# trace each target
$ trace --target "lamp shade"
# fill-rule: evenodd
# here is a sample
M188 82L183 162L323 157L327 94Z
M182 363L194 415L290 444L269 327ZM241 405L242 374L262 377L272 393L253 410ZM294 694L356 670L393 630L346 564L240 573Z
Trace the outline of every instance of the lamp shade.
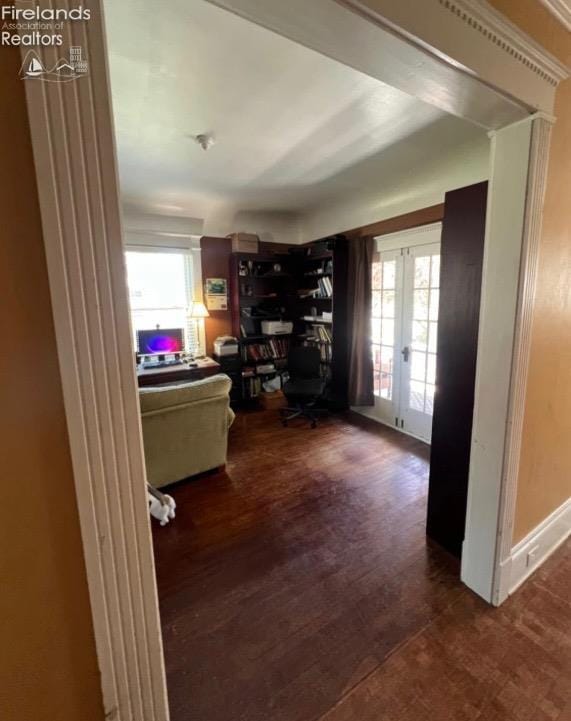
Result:
M207 309L203 303L194 301L192 304L190 316L193 318L205 318L209 317L209 313Z

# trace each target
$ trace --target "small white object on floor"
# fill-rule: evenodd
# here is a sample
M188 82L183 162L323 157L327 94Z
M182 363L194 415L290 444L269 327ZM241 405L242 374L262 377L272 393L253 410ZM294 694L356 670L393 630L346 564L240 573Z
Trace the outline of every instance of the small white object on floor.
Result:
M175 518L175 512L176 504L173 498L169 495L161 493L162 501L148 493L149 509L151 515L159 521L161 526L166 525L170 520Z

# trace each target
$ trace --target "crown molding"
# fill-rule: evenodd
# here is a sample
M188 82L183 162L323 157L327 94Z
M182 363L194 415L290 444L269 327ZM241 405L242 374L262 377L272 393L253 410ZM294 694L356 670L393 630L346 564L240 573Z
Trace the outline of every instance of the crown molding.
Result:
M439 4L444 8L455 15L475 31L550 84L555 87L563 80L569 77L570 72L568 68L509 20L484 0L438 0ZM546 5L561 6L566 7L567 3L562 0L540 0ZM567 8L569 14L571 19L571 11Z
M567 0L539 0L557 20L569 31L571 31L571 3Z

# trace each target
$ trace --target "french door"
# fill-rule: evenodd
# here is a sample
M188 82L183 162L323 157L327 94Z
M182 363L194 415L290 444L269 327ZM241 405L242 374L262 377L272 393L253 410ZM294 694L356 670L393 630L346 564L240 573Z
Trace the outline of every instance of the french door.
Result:
M440 242L426 244L381 251L375 257L372 274L372 342L375 404L374 414L379 420L430 443L435 387L440 265Z

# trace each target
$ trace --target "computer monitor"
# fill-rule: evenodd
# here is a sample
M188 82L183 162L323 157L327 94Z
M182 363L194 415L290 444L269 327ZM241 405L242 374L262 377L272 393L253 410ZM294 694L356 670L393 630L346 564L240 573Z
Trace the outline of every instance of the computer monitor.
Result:
M168 329L164 329L160 328L151 330L137 330L137 339L138 351L140 355L149 354L166 354L180 352L184 351L184 332L182 328Z

